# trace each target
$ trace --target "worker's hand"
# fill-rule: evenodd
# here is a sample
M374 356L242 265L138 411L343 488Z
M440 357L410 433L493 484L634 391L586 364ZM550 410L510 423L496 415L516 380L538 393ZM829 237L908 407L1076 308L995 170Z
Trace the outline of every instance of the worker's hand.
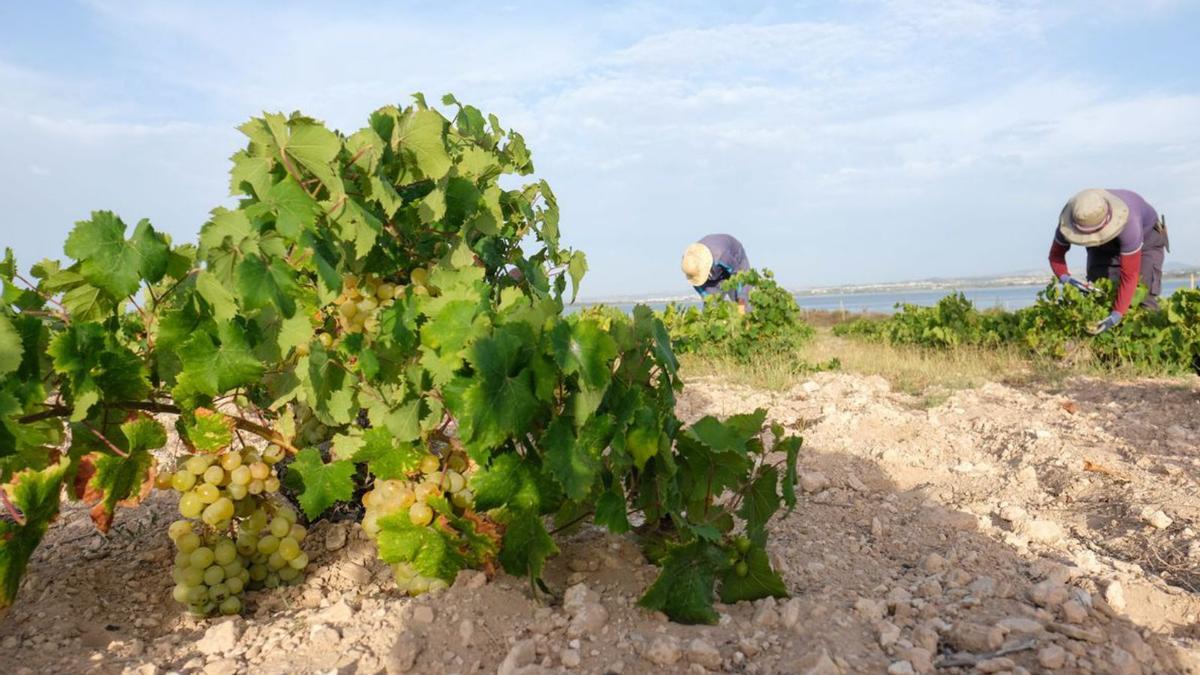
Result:
M1059 280L1064 286L1069 285L1073 286L1086 295L1092 293L1094 289L1091 284L1077 279L1068 274L1065 274L1059 277Z
M1109 316L1089 329L1089 333L1093 335L1098 335L1105 332L1119 324L1122 319L1122 314L1114 310Z

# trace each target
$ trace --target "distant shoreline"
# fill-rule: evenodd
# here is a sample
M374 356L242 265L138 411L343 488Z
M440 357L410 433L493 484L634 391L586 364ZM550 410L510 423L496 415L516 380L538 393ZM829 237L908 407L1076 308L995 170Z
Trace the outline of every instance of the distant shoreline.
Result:
M813 297L914 292L1004 288L1041 287L1051 282L1050 275L1029 273L999 276L950 279L932 279L896 282L788 289L795 297ZM694 293L672 294L659 293L642 295L614 296L599 298L580 298L574 305L657 304L694 301L697 297ZM1200 269L1190 268L1163 273L1163 280L1188 280L1194 277L1200 277Z

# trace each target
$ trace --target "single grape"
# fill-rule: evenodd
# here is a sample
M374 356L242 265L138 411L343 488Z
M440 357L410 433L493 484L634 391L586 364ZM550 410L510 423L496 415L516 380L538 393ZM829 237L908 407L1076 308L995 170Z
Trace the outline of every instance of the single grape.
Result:
M231 596L225 599L220 603L219 608L220 613L227 616L236 615L241 611L242 605L239 598Z
M428 591L430 580L426 577L420 575L416 575L410 580L408 586L408 592L412 595L419 595Z
M250 467L245 465L240 465L230 471L230 481L231 485L246 485L252 480L252 473Z
M204 483L199 485L192 491L200 500L203 504L213 504L220 496L220 490L216 485L209 483Z
M447 461L448 467L452 470L462 473L467 469L467 461L464 455L459 453L455 453L450 455Z
M288 562L276 551L268 557L267 566L271 571L276 571L288 565Z
M216 486L219 486L225 479L225 471L218 465L214 465L206 469L203 475L204 481L209 484Z
M187 601L190 604L204 603L208 597L208 589L201 585L189 586Z
M267 578L268 574L268 570L265 564L253 564L249 570L250 579L256 582L261 582Z
M288 521L289 525L297 522L298 518L297 512L289 505L285 503L283 503L278 506L277 515Z
M273 493L280 491L281 481L276 477L272 476L263 481L264 492Z
M298 543L303 541L307 534L307 531L305 527L297 523L293 523L290 528L288 535Z
M207 506L202 513L201 520L206 524L213 527L217 527L229 518L224 515L224 509L218 503L214 503Z
M246 524L250 531L250 532L257 533L266 528L268 521L268 516L266 512L260 508L253 512L249 517Z
M276 571L280 579L285 582L291 582L296 580L301 576L301 571L293 568L290 566L286 566Z
M196 484L196 475L186 470L180 470L171 475L171 487L180 492L185 492L191 489Z
M302 570L307 566L309 559L306 553L300 552L297 556L288 561L287 564L294 569L298 570Z
M269 445L264 451L262 455L262 461L269 465L273 465L279 462L286 456L286 452L282 447L275 445Z
M301 550L298 542L289 536L280 539L277 551L283 559L290 561L295 558L300 554Z
M208 596L211 601L217 603L221 602L230 596L230 592L227 586L223 583L218 583L208 586Z
M225 578L224 569L218 565L212 565L205 570L203 577L204 583L211 587L222 582Z
M408 513L412 524L419 526L423 526L428 524L432 521L433 515L432 509L426 504L422 502L417 502L410 507Z
M228 589L231 595L238 595L242 593L245 587L245 583L241 577L242 576L234 576L232 577L227 577L224 583Z
M234 451L230 451L221 455L219 461L220 466L225 472L230 472L242 465L242 456L240 452Z
M347 319L352 319L358 312L358 307L356 303L350 300L346 300L339 305L338 310L343 317Z
M332 347L334 341L332 335L328 333L322 333L318 335L318 339L324 348L328 349Z
M446 581L439 578L434 578L429 581L427 592L431 593L446 590L449 586Z
M414 488L414 495L417 502L424 502L431 497L438 496L441 491L437 484L432 482L423 482Z
M202 546L192 551L190 555L191 567L198 569L203 570L211 565L215 557L212 549L204 546Z
M277 537L285 537L290 530L290 524L287 519L278 515L271 521L269 528L271 534Z
M735 566L735 572L738 577L746 577L748 573L748 564L744 561L739 561Z
M259 539L257 548L258 552L267 555L273 554L277 551L279 544L279 539L272 535L268 535Z
M265 487L263 480L252 480L248 485L248 492L252 495L258 495L264 493Z
M396 287L394 284L384 282L377 287L375 295L381 301L392 299L395 295Z
M430 454L426 454L422 459L420 463L419 468L422 473L431 474L440 471L440 460L436 455Z
M465 487L465 480L461 474L456 471L451 470L446 473L446 484L449 491L455 493L461 490Z
M466 509L473 504L473 494L469 489L464 489L451 495L451 501L455 507Z
M264 480L270 476L271 470L270 466L263 462L259 461L250 464L250 468L252 479L259 480Z
M174 475L172 472L162 471L157 471L155 474L154 482L157 489L163 490L172 489L173 485L173 479Z
M183 583L189 586L201 586L204 582L204 570L199 568L189 566L187 569L182 571L182 583Z
M182 583L177 583L172 590L172 596L175 601L181 604L187 604L190 596L191 587Z
M223 565L228 565L237 560L237 550L236 545L231 539L221 539L214 547L214 557L218 564Z
M214 458L209 455L192 455L185 461L184 466L186 470L196 476L202 475L207 468L212 464Z
M201 546L202 542L199 536L192 531L181 536L176 541L176 547L181 552L189 555L189 561L191 553Z
M250 556L257 552L258 537L250 532L241 532L238 536L236 547L238 553L243 556Z
M263 583L266 588L271 589L278 588L280 584L280 579L277 573L271 572L266 575Z
M173 541L177 541L184 534L193 532L193 523L187 520L177 520L172 522L168 529L168 535Z
M226 489L231 499L240 501L245 499L245 497L249 494L248 485L230 484Z

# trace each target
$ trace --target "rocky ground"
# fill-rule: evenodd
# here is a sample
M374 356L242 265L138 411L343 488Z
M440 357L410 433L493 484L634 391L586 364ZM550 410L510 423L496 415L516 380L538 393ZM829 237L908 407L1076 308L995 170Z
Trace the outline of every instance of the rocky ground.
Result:
M636 599L656 574L629 539L587 529L566 541L548 571L548 584L560 597L535 599L526 581L465 572L446 593L414 599L398 596L357 525L319 522L305 544L313 562L308 580L296 587L251 596L248 616L201 623L183 616L169 598L171 549L164 530L175 506L165 493L121 515L107 539L93 532L85 508L69 507L36 555L16 604L0 621L0 673L476 673L935 673L1200 673L1200 500L1196 493L1200 470L1200 386L1166 382L1074 380L1053 393L991 385L947 395L940 404L892 392L882 379L826 372L788 392L765 392L694 379L680 401L684 419L769 408L772 419L804 433L801 505L775 524L772 554L794 598L720 607L721 623L710 627L680 626L636 607Z

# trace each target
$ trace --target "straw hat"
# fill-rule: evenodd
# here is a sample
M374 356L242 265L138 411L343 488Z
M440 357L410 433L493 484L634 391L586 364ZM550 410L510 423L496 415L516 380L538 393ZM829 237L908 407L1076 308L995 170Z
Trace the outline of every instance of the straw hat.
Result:
M1107 190L1097 189L1088 189L1080 192L1067 202L1060 215L1059 230L1063 237L1072 244L1088 247L1098 246L1107 243L1119 235L1127 223L1129 215L1128 206L1118 197Z
M681 263L681 268L688 281L692 286L697 287L704 285L708 280L713 264L713 255L708 247L700 243L693 243L686 248Z

